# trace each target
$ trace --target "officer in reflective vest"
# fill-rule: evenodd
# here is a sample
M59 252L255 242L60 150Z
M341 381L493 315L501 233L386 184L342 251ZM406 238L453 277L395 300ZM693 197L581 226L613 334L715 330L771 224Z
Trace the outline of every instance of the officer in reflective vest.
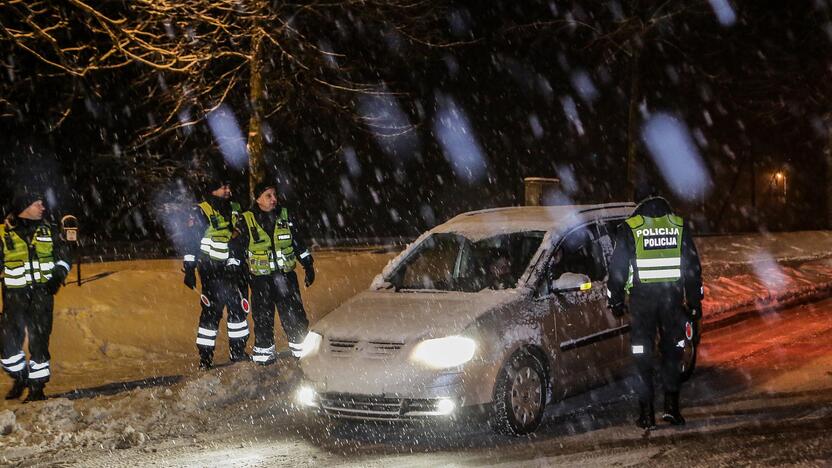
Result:
M307 333L308 321L302 302L297 276L295 270L297 263L302 263L305 273L305 284L308 288L314 282L315 274L312 255L299 237L285 207L277 207L277 196L273 185L264 182L256 185L254 192L255 200L250 210L244 213L238 225L239 235L233 243L236 255L245 256L251 290L255 337L252 360L263 365L274 363L276 358L274 335L274 311L276 307L292 353L295 357L299 356L301 344Z
M3 368L14 380L13 388L6 394L6 399L18 399L28 385L29 391L25 401L45 400L44 388L51 376L50 365L51 358L48 347L53 318L53 296L57 293L70 269L70 260L57 228L43 219L45 210L42 197L36 193L22 192L14 197L9 215L0 227L0 271L2 271L3 313L0 319L0 341L2 348L0 359ZM24 338L28 334L29 359L28 364L23 348Z
M240 259L230 254L230 243L234 234L234 226L241 212L239 205L231 200L230 182L214 178L205 184L206 198L193 209L190 221L192 236L184 257L185 285L191 289L196 287L196 271L198 270L201 283L201 312L197 332L196 343L199 353L201 370L213 367L213 355L223 310L227 308L227 332L229 340L230 358L233 363L250 359L245 350L249 332L247 318L248 306L247 289L244 285Z
M701 302L703 295L700 260L689 228L685 227L683 219L675 215L667 201L657 195L652 186L646 185L639 190L641 201L630 218L620 226L610 264L608 286L609 306L616 316L622 316L629 310L631 317L631 349L636 369L636 390L638 395L640 411L637 426L647 429L655 427L653 376L653 354L657 330L660 335L661 373L665 394L663 419L673 425L680 425L685 423L679 408L679 398L682 354L684 349L686 325L701 314ZM629 295L629 305L624 301Z

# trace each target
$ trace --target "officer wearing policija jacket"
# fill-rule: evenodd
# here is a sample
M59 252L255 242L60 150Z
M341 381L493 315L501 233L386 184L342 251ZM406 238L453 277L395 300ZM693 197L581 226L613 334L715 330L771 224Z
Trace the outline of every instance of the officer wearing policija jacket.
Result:
M246 316L248 311L247 290L243 285L241 263L239 259L230 254L230 243L234 234L234 226L240 215L240 205L231 201L230 182L215 179L209 181L204 188L207 193L204 200L194 207L190 222L193 235L184 257L184 284L193 290L196 285L196 271L198 269L201 283L201 311L196 341L200 357L200 369L210 369L213 365L213 357L219 325L224 308L228 309L227 324L231 362L247 361L249 357L245 350L249 330Z
M302 302L297 276L294 270L298 262L303 265L305 273L305 285L310 287L315 278L312 255L298 235L285 207L278 206L275 186L262 181L255 186L254 195L255 199L250 210L244 213L237 226L240 235L233 241L233 249L237 255L247 257L248 282L251 288L255 339L252 360L263 365L273 364L276 359L274 335L274 310L276 306L292 355L299 358L302 342L308 330L308 320Z
M13 386L6 396L7 400L18 399L28 385L29 391L25 401L45 400L44 388L50 377L50 355L48 347L53 318L53 296L57 293L70 269L70 260L57 228L43 219L45 209L42 197L37 193L25 192L14 197L9 215L0 227L0 269L3 273L2 283L3 295L3 312L0 318L0 341L2 348L0 359L3 368L14 380ZM30 359L27 363L23 348L24 338L28 334Z
M673 425L683 425L685 421L680 412L679 397L682 360L687 328L692 320L700 318L703 293L700 262L690 229L685 226L682 218L674 214L668 202L657 195L655 189L648 185L637 190L637 199L641 200L631 217L620 226L610 264L608 286L609 306L616 316L622 316L629 310L631 317L631 347L636 369L636 388L641 411L636 425L646 429L655 428L653 376L653 354L657 327L660 331L661 374L665 393L663 419ZM625 294L629 294L629 308L625 302Z

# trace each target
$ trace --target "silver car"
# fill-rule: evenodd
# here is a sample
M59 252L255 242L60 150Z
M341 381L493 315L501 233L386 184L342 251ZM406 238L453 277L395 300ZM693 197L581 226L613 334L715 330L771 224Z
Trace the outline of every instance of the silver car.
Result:
M633 212L633 203L599 205L501 208L461 214L423 234L388 264L369 289L347 301L315 324L304 342L300 364L304 378L296 394L297 402L331 417L373 420L396 420L452 416L468 408L487 409L495 431L519 435L536 430L541 421L545 404L611 381L624 373L630 361L627 338L628 318L615 318L606 307L606 272L617 226Z

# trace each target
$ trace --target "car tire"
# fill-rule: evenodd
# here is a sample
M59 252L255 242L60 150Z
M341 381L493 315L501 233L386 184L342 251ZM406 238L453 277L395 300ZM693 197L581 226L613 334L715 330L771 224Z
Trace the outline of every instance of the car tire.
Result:
M502 434L516 436L528 434L535 431L539 426L542 419L545 407L547 384L546 374L540 361L534 356L526 352L522 351L513 355L502 368L498 376L494 392L494 400L490 424L494 431Z

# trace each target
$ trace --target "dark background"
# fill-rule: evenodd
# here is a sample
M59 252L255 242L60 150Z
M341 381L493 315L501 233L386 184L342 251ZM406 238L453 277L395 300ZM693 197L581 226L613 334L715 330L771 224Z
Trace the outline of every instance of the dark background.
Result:
M440 33L466 43L456 47L405 50L387 45L372 31L342 37L320 30L337 49L366 51L366 72L401 93L396 100L415 129L405 137L382 139L310 108L296 107L270 119L273 137L267 148L271 175L291 212L319 244L371 237L410 237L465 210L523 204L523 176L561 177L565 197L579 204L626 200L626 162L632 62L626 51L616 51L627 20L653 10L636 2L454 2ZM828 199L829 93L832 35L828 1L731 1L738 20L731 26L720 25L708 1L688 10L670 1L663 19L651 24L640 42L641 58L637 72L641 86L639 121L655 111L676 115L694 134L713 181L712 193L694 203L672 200L700 233L816 229L830 226ZM71 213L80 218L87 247L99 251L169 246L172 234L169 217L176 217L176 207L201 196L196 179L206 172L222 172L235 183L236 198L246 206L247 178L243 171L227 171L205 122L138 148L134 144L142 128L163 114L141 87L132 87L128 78L143 72L137 65L72 85L65 76L45 76L32 58L6 47L0 78L5 99L23 104L0 119L0 201L7 203L15 188L25 184L44 191L54 214ZM487 161L485 177L471 183L454 172L432 133L438 106L449 96L466 117ZM243 94L227 99L245 135L247 120ZM56 129L51 105L72 98L71 112ZM572 81L579 72L589 77L598 93L583 97ZM564 104L572 100L582 128L568 118ZM641 146L638 151L646 170L660 180ZM77 97L68 98L70 86L81 86Z

